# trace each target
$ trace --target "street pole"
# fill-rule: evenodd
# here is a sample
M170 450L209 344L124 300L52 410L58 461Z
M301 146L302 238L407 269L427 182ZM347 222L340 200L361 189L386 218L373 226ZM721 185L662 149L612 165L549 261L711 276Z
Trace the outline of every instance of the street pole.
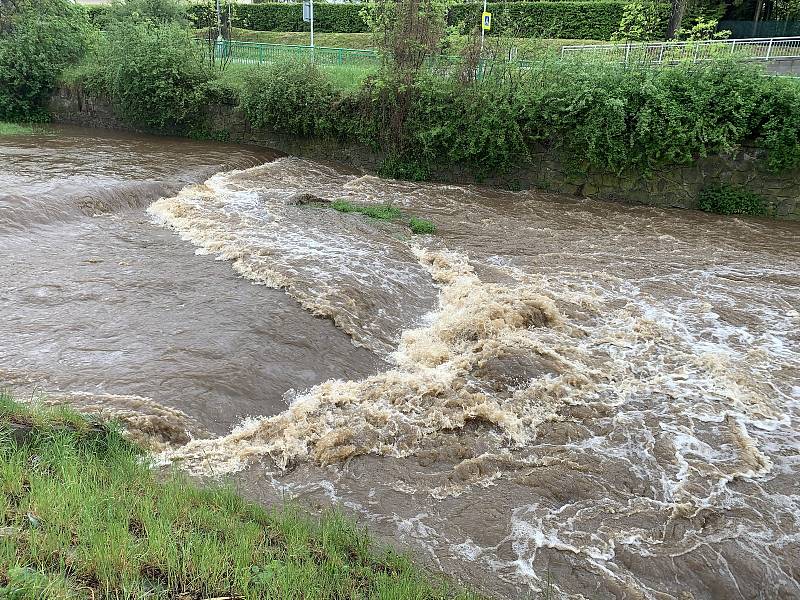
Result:
M480 54L482 59L484 44L484 42L485 30L483 26L483 16L481 16L481 50ZM487 13L487 0L483 0L483 13Z
M313 0L310 0L310 11L311 15L310 24L310 28L311 48L314 49L314 4Z

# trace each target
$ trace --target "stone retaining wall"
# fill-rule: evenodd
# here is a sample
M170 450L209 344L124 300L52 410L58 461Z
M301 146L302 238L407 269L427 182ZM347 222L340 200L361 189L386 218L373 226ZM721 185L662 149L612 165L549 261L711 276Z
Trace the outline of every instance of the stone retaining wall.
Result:
M508 174L483 180L483 184L510 189L525 189L536 188L578 196L667 207L696 208L699 191L705 187L718 184L743 186L765 198L776 217L800 220L800 170L776 174L765 171L761 166L761 151L745 149L731 156L715 156L699 159L690 165L664 168L646 177L634 172L626 172L618 175L591 171L587 174L574 174L543 147L534 151L531 158ZM384 157L361 144L344 144L331 140L295 137L252 129L244 114L236 106L221 105L208 107L207 126L210 134L230 142L265 146L287 153L311 158L335 160L376 172ZM109 103L102 99L86 96L81 90L65 88L60 90L51 98L50 109L56 122L114 129L131 129L120 122ZM432 174L435 181L455 183L470 183L475 181L467 169L449 168Z

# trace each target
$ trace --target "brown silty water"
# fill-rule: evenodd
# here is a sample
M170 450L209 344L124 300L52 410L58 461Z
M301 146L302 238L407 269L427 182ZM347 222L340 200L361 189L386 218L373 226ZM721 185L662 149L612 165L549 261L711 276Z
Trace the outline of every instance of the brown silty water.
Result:
M419 558L496 597L535 597L549 578L564 598L800 598L800 332L800 224L618 205L538 193L388 181L350 171L340 166L207 144L69 131L55 135L3 139L2 245L3 340L0 377L26 394L36 385L52 400L122 416L132 434L160 451L158 458L196 474L232 477L247 495L266 501L293 496L310 506L334 503L357 516L382 538L414 551ZM435 236L413 236L404 226L299 203L300 194L365 203L388 203L438 224Z

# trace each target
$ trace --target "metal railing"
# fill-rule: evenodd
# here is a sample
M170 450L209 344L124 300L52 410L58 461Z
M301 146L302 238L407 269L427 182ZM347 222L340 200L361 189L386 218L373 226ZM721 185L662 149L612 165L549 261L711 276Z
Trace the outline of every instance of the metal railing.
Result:
M800 59L800 36L796 37L741 39L645 43L641 42L592 45L562 46L561 56L592 55L626 63L652 63L656 64L686 61L699 62L728 57L740 60L764 61L794 59Z
M313 60L316 64L329 65L343 65L370 67L379 65L379 56L374 50L339 48L315 47L296 45L285 45L251 42L229 41L216 42L216 55L228 57L232 63L258 65L283 60Z

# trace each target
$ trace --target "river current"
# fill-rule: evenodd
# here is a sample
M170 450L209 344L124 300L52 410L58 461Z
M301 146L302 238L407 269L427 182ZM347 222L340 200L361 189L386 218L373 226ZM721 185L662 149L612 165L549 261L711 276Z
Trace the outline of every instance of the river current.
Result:
M606 203L551 194L382 180L338 165L278 155L261 149L75 129L56 129L41 134L0 138L0 384L24 399L36 397L121 419L131 436L152 448L161 464L177 465L198 476L229 477L248 496L268 503L293 497L310 508L335 504L356 517L376 535L494 597L535 598L549 579L563 598L723 599L800 598L800 224ZM437 224L435 236L412 235L403 222L386 223L304 202L309 194L324 200L388 204Z

